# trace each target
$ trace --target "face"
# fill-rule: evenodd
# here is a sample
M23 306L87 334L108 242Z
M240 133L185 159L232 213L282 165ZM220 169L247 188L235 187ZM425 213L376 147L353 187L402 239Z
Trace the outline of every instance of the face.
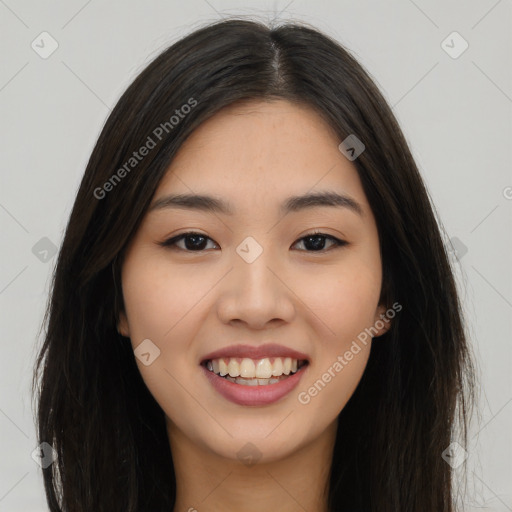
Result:
M151 205L126 252L122 267L124 310L117 325L121 333L130 338L144 382L165 413L172 438L173 432L208 453L234 460L240 457L239 449L249 442L255 445L263 462L282 458L317 439L336 424L336 418L354 392L367 363L372 339L365 332L380 336L389 326L380 320L387 307L379 304L382 273L377 227L354 165L337 149L341 141L312 109L282 101L252 102L227 107L202 124L183 145L155 193ZM175 200L178 195L205 195L214 200ZM316 198L299 199L315 193Z

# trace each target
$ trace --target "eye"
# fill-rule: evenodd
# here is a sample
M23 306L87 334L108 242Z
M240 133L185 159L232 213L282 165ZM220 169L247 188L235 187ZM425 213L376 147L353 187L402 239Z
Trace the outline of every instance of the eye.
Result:
M306 250L306 252L325 252L325 244L328 240L332 245L329 247L340 247L349 244L345 241L324 233L316 232L308 234L297 241L294 245L299 243L303 243L305 247L309 247L313 250Z
M190 252L203 252L209 240L218 248L219 246L210 238L200 233L192 232L188 232L175 236L158 244L164 247L168 247ZM318 232L313 232L303 237L294 243L292 247L302 242L306 248L306 252L325 252L326 241L331 243L330 247L340 247L348 244L347 242L327 234Z
M201 233L189 232L187 233L183 233L158 244L164 247L178 248L178 249L186 251L193 251L200 252L204 250L208 240L214 241ZM177 245L184 240L184 246ZM219 246L215 244L217 247Z

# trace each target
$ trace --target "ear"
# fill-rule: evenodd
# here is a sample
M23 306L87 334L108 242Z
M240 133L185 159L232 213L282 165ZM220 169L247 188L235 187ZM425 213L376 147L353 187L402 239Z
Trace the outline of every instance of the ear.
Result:
M124 311L120 311L119 316L119 318L117 324L117 330L122 336L126 337L130 337L130 332L128 322L126 315Z
M391 328L392 320L385 314L388 308L382 304L378 306L375 314L374 323L374 329L378 332L372 337L376 338L381 336L387 332Z

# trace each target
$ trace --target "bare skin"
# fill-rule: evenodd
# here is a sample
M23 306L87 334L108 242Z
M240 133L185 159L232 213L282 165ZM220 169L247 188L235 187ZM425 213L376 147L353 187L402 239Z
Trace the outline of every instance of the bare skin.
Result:
M166 414L170 446L176 471L177 497L174 511L253 512L264 510L326 512L328 480L339 414L359 384L370 354L371 338L349 360L344 356L364 329L375 326L388 307L378 303L383 279L377 226L354 165L338 150L339 139L313 110L281 100L233 105L221 111L200 126L183 145L155 193L152 204L170 194L207 194L230 203L233 214L180 207L150 208L127 251L122 268L122 284L125 309L117 325L121 333L130 338L134 349L146 338L161 351L149 366L136 359L144 382ZM309 361L297 388L273 404L242 406L226 399L210 384L200 363L208 352L238 344L257 346L273 342L307 354ZM323 191L347 196L359 205L360 213L347 206L314 206L283 214L279 207L291 196ZM236 250L247 237L252 237L263 252L249 264ZM166 240L191 231L206 237L200 251L190 238L178 240L174 246L159 245ZM312 387L327 372L330 376L316 392ZM303 238L316 232L323 234L313 244ZM390 327L387 322L373 332L379 337ZM347 242L339 247L329 237ZM240 455L249 452L249 462Z

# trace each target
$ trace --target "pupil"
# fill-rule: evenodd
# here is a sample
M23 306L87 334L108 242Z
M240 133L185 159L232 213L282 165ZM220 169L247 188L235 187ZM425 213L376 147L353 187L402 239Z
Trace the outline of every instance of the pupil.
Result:
M200 235L188 235L185 239L185 245L188 250L199 250L203 248L204 248L205 242L206 240L204 236ZM197 244L197 241L202 239L202 243ZM191 239L192 240L192 244L188 243Z
M318 235L316 236L311 236L307 237L305 241L305 243L306 247L308 243L310 243L314 250L320 250L324 248L325 244L325 237Z
M188 250L200 250L204 248L206 241L206 237L199 235L187 235L185 238L185 245ZM308 246L315 251L318 250L322 250L325 246L325 237L321 235L315 235L313 236L309 236L305 238L305 245Z

